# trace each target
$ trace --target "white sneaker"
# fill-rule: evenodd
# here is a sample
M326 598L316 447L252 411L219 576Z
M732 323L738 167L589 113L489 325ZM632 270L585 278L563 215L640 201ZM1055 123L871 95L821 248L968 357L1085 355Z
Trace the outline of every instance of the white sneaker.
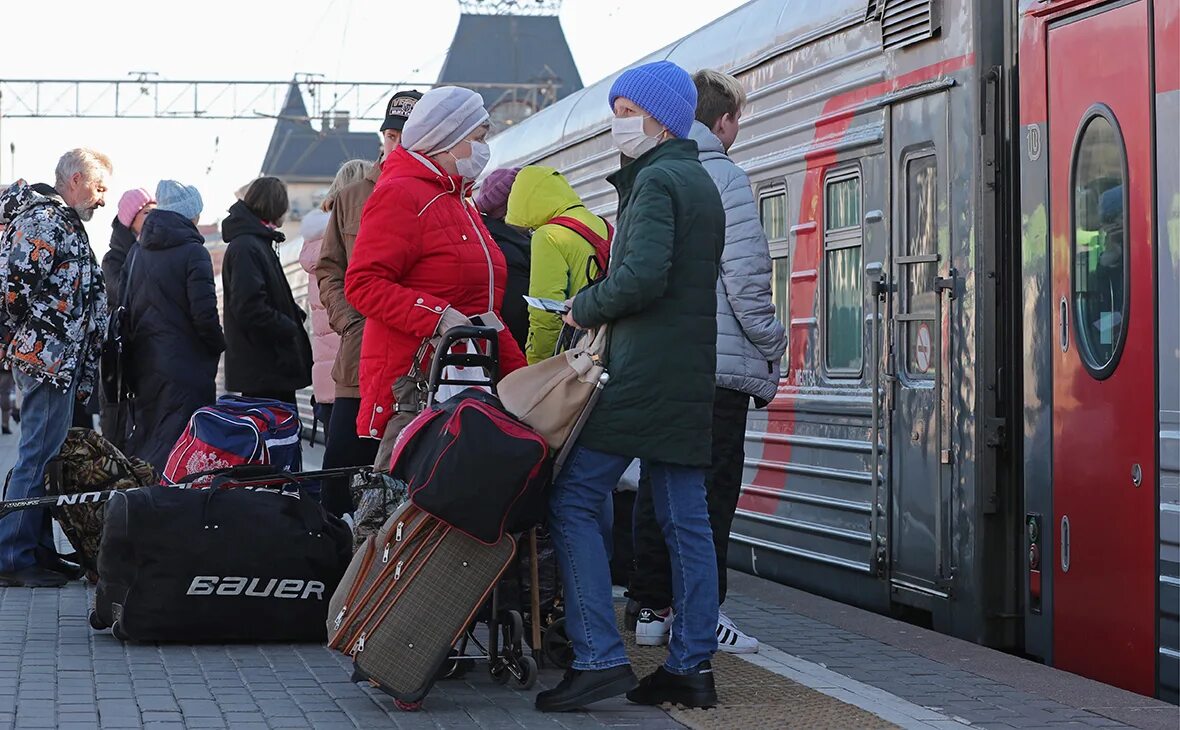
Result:
M716 631L719 650L729 653L738 654L748 654L757 653L759 649L759 643L757 639L746 634L736 627L732 621L723 613L719 613L718 625Z
M668 643L670 629L673 619L673 615L670 608L659 611L648 608L641 608L635 630L635 639L637 644L643 646L661 646Z

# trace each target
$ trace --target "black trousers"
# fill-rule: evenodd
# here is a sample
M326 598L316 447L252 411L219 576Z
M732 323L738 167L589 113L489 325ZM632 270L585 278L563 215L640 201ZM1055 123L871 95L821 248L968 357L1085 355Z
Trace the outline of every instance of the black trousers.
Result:
M343 398L337 397L333 405L327 429L327 439L322 468L327 469L373 465L380 442L376 439L362 438L357 435L356 423L361 402L359 398ZM355 507L352 501L348 478L325 479L322 484L322 504L326 510L337 516L352 512Z
M724 602L727 588L726 574L729 534L740 494L743 473L746 420L750 401L749 394L718 387L715 393L712 429L712 469L706 472L706 498L718 564L719 602ZM642 472L635 507L633 532L635 555L628 595L645 607L661 609L672 605L671 565L664 537L654 513L649 475Z

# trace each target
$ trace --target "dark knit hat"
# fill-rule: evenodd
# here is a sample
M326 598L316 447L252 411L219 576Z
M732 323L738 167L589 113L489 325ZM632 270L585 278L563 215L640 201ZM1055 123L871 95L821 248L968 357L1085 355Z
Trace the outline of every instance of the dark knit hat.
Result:
M507 212L507 203L512 187L520 168L501 168L493 171L481 183L475 202L479 210L496 219L503 219Z
M621 97L628 99L644 110L663 125L674 135L682 138L688 136L694 120L697 101L697 91L691 76L683 69L670 61L658 61L629 69L617 78L610 89L609 102L612 109L616 100Z
M415 104L422 97L421 93L415 90L397 92L389 101L387 108L386 117L379 131L383 132L389 129L401 131Z

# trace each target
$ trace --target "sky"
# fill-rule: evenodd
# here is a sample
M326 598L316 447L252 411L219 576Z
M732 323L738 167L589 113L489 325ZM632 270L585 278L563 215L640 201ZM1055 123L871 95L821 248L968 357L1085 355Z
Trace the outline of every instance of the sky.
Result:
M49 18L40 3L0 2L0 27L5 27L0 79L124 79L129 72L151 71L166 79L287 80L297 73L320 73L328 80L433 82L442 66L460 15L458 0L204 0L199 3L167 1L146 5L57 0ZM106 205L87 226L95 249L101 257L109 243L109 228L120 194L131 187L144 187L153 192L158 179L170 178L198 186L206 203L201 223L220 221L233 199L233 191L257 175L273 128L273 120L63 120L3 118L0 122L0 183L18 177L51 183L58 156L76 146L91 146L111 156L115 168ZM746 2L742 0L565 0L559 17L585 86L684 36ZM353 130L377 129L379 123L353 123Z

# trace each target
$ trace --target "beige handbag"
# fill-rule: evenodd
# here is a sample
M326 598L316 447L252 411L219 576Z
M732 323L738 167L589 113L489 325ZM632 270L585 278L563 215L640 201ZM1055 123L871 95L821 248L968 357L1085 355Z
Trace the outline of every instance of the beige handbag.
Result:
M607 379L604 360L608 337L606 326L602 326L592 333L588 334L575 346L546 360L518 370L504 377L497 386L497 394L506 409L540 434L555 451L561 449L591 402L592 397Z

